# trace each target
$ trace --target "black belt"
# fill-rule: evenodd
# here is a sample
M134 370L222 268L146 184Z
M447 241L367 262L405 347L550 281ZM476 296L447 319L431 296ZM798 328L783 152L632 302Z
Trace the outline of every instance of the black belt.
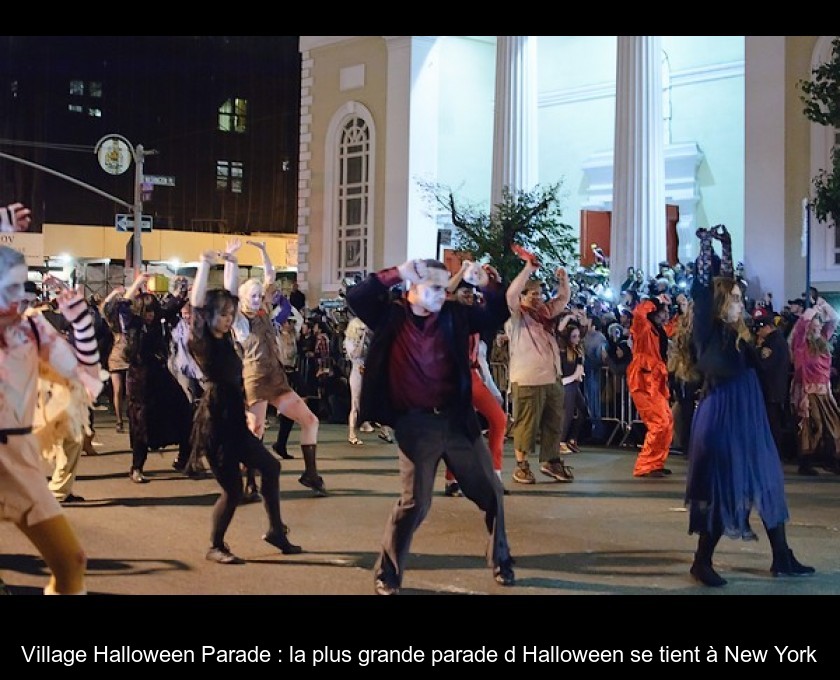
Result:
M28 427L25 428L0 429L0 444L7 444L9 436L22 435L32 434L32 427Z
M426 407L422 408L415 408L409 409L404 412L407 415L436 415L434 416L448 415L450 408L448 407Z

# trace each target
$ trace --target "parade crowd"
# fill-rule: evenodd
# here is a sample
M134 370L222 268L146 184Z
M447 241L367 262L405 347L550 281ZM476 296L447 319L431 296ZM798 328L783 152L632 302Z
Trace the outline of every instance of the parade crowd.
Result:
M40 289L30 282L22 254L2 246L0 256L0 511L29 538L51 570L45 593L83 594L86 556L61 507L85 501L72 490L82 454L95 455L96 409L113 408L117 430L128 434L132 454L127 481L148 484L143 468L150 451L177 447L173 469L190 477L214 476L220 492L211 514L207 559L222 564L242 564L224 538L240 504L262 502L268 524L263 539L286 555L305 551L289 540L290 527L282 521L278 458L293 458L288 439L296 425L305 469L298 481L318 498L330 495L316 463L320 421L347 423L347 446L364 446L358 432L373 432L394 446L400 469L400 493L387 520L374 573L374 591L383 595L399 593L413 536L430 510L439 467L445 468L445 495L468 497L485 515L488 567L499 586L515 586L514 558L506 537L502 464L505 439L512 439L515 462L511 484L536 484L534 469L555 483L576 481L568 459L584 445L610 443L604 416L611 408L610 375L624 382L640 424L633 478L669 477L668 455L687 455L686 508L699 545L689 573L702 584L715 588L727 583L713 568L712 556L720 537L756 540L749 519L758 514L770 540L773 576L803 576L814 572L795 558L783 530L788 519L781 463L795 462L801 475L840 474L840 414L835 397L837 313L814 288L777 311L770 296L752 300L742 265L733 266L728 230L721 225L697 231L701 255L690 265L662 263L655 277L630 269L617 301L610 300L606 258L589 269L545 271L538 255L518 249L523 269L509 282L490 264L464 260L456 273L434 259L411 260L351 282L334 308L310 307L297 285L284 295L263 242L230 239L224 252L202 252L194 281L175 276L166 294L151 293L145 272L100 300L47 276ZM237 253L244 245L261 251L264 278L240 281ZM32 215L15 203L2 211L4 230L25 230ZM209 289L210 270L223 268L224 287ZM264 442L269 418L279 422L276 442Z

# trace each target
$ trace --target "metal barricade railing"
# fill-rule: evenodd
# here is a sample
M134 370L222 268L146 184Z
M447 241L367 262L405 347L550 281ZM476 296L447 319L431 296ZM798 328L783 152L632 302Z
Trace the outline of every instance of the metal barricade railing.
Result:
M631 434L634 425L642 424L627 385L626 375L615 373L608 365L600 368L601 393L601 420L609 423L613 423L613 427L605 442L607 446L611 445L616 438L621 435L618 446L625 446Z
M497 387L503 395L503 408L508 418L512 418L511 399L511 388L509 378L509 368L506 362L492 361L488 363L491 375Z
M634 405L627 383L625 374L616 373L608 366L602 366L599 371L599 392L601 400L601 421L611 428L604 444L610 446L617 441L617 446L622 447L626 446L634 426L643 424ZM509 368L507 362L489 362L490 370L497 385L503 396L503 406L508 417L512 419L512 398L509 379Z

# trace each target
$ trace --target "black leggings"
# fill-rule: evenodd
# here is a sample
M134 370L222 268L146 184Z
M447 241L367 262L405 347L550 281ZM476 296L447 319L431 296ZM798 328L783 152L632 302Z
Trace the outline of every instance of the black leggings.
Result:
M583 422L590 417L589 412L588 405L582 390L582 383L577 381L564 385L564 419L561 431L561 441L565 442L570 439L577 442Z
M240 463L250 470L259 472L261 481L260 490L269 524L269 533L283 534L283 526L280 510L279 484L280 464L269 452L258 438L249 432L247 436L237 441L230 441L224 453L222 464L217 466L213 461L208 461L221 488L222 492L213 508L211 540L212 547L223 547L225 535L243 495L243 485Z

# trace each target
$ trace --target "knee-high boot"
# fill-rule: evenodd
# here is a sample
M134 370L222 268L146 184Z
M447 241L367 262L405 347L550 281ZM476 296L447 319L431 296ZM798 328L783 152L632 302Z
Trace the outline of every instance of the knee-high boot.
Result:
M698 539L698 545L693 564L690 570L691 575L700 582L709 587L720 587L726 584L726 580L719 576L712 566L712 557L717 544L721 536L721 533L700 532Z
M295 421L283 415L278 414L279 427L276 442L272 445L272 449L283 459L292 459L295 457L287 451L287 443Z
M796 560L794 554L787 544L785 526L783 523L775 527L771 528L765 527L771 546L773 558L771 568L771 572L774 577L783 576L799 576L810 575L816 572L813 567L803 565Z
M316 461L317 444L311 444L303 445L302 443L301 448L304 460L305 470L299 479L299 483L314 490L318 496L324 496L328 495L322 478L318 475Z

